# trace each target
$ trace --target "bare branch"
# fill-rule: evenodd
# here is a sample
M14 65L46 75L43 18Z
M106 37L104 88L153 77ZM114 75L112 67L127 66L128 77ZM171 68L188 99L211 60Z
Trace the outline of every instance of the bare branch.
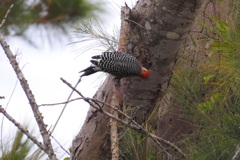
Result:
M50 137L46 128L47 128L46 124L44 123L42 114L39 110L39 108L37 104L33 94L20 68L16 59L16 56L14 56L2 33L1 29L0 32L0 43L5 53L9 60L11 65L14 70L27 97L33 112L34 116L39 128L41 134L43 139L43 143L46 149L45 150L51 160L53 160L57 159L55 153L54 153L50 138Z
M240 155L240 144L238 144L236 149L235 152L235 153L231 160L237 160Z
M118 128L118 121L114 120L115 119L110 118L110 134L111 144L112 160L119 160L119 145ZM113 91L113 97L112 95L111 105L117 107L115 108L119 108L120 95L120 91L119 84L115 84ZM113 116L118 118L118 113L116 109L111 108L111 113Z
M166 140L151 133L140 125L129 116L125 113L117 108L107 103L100 101L96 99L84 97L76 88L72 87L72 85L62 78L61 79L61 80L82 97L84 101L85 101L94 108L98 111L115 120L130 128L131 128L139 132L144 134L149 137L159 146L166 152L168 156L172 156L165 150L165 148L160 144L163 143L171 147L181 154L182 156L187 157L185 153L183 153L183 151L174 144L169 141ZM117 111L126 118L129 120L127 121L125 121L119 118L108 112L103 110L102 108L102 104L107 106Z
M69 155L71 154L62 146L60 142L51 135L51 136L58 144L63 151Z
M14 5L15 4L11 4L4 17L2 20L1 24L0 25L0 29L2 26L5 22L11 10Z
M51 129L50 136L52 134L55 129L57 125L65 110L68 103L66 103L65 104L61 111L60 115L59 115L57 120L54 125L52 131ZM69 101L74 91L75 90L72 90L67 100L67 102ZM78 81L74 87L75 89L81 81L81 76Z
M64 102L61 102L49 104L43 104L39 105L39 107L46 106L52 106L65 104L75 101L83 99L84 98L73 98L75 99L68 100Z
M19 123L4 110L4 107L3 109L1 105L0 108L0 112L10 121L22 132L32 141L34 142L32 143L35 143L39 148L45 152L47 152L46 149L41 142L38 141L35 137L30 134L28 130L27 130Z

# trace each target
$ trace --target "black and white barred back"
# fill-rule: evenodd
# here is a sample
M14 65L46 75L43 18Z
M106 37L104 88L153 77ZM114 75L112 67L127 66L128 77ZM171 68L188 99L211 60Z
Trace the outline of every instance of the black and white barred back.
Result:
M140 74L142 66L141 68L141 66L137 59L135 57L128 54L125 54L121 52L116 51L114 52L103 52L101 55L93 56L91 62L95 66L91 66L80 72L84 72L82 76L86 76L92 74L96 72L101 71L109 73L118 78L132 76L137 76Z

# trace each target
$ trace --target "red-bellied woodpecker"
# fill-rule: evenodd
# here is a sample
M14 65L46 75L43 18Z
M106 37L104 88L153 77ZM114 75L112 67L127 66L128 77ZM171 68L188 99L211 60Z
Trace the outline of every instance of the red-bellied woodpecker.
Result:
M138 76L144 78L148 78L150 75L149 71L145 68L141 66L141 65L136 58L128 54L125 54L121 52L116 51L114 52L103 52L101 55L93 56L91 61L90 61L93 65L81 71L84 73L80 76L87 76L95 73L99 71L103 71L104 72L109 73L117 78L120 78L132 76Z

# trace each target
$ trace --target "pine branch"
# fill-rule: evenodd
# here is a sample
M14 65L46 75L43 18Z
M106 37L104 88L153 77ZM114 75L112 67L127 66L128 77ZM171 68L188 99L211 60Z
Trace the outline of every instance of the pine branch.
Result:
M84 52L90 49L99 49L97 48L101 47L105 48L107 51L112 50L110 51L115 51L117 47L118 41L118 34L117 34L113 36L112 35L107 33L106 30L106 29L102 24L102 23L98 18L94 17L83 21L80 22L82 23L77 24L75 33L80 33L81 35L80 39L77 41L70 43L71 44L84 42L88 42L87 44L81 47L78 51L83 53Z

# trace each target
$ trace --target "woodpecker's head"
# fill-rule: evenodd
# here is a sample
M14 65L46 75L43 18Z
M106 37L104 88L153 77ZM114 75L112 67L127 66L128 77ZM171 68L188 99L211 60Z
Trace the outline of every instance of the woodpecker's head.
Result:
M140 77L144 78L148 78L150 75L149 69L148 71L146 68L142 67L140 75Z

